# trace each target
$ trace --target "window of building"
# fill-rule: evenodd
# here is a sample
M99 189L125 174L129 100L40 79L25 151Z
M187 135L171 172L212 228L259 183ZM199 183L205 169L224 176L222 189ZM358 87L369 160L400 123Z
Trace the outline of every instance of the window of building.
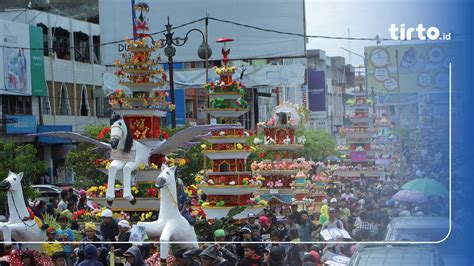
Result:
M65 83L62 83L60 91L59 102L59 115L70 115L71 113L70 104L68 94L67 87Z
M2 110L3 114L26 114L24 115L32 114L31 100L31 96L19 96L7 95L3 95L2 98Z
M98 64L100 63L99 58L100 60L100 36L95 35L95 36L92 37L93 41L93 48L94 54L93 52L94 60L94 64Z
M56 27L52 29L53 37L53 52L56 53L56 57L59 59L70 60L71 57L69 47L70 49L70 38L69 33L68 31L58 27Z
M83 84L81 91L81 98L80 115L83 116L90 116L89 99L87 91L87 87L84 85Z
M75 60L81 62L85 63L89 63L90 61L89 48L89 36L81 32L74 32L74 48Z

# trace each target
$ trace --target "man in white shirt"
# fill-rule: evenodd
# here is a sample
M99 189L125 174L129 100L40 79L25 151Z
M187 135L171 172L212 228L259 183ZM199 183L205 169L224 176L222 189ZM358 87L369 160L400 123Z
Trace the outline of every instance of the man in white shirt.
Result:
M62 198L58 205L57 209L58 213L62 213L63 211L67 209L67 203L69 200L69 195L67 190L62 190L61 193L61 198Z

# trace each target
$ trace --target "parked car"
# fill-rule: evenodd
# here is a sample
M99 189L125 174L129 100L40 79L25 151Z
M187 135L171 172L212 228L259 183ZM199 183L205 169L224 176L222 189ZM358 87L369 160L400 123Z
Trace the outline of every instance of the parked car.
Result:
M387 227L385 238L385 241L439 241L445 238L449 231L449 219L442 217L423 217L412 216L408 217L396 217L392 219Z
M433 244L432 246L437 248L443 259L445 265L466 265L466 259L464 256L463 250L468 249L464 243L467 243L463 229L453 222L451 225L451 231L449 231L449 219L442 217L394 217L387 227L385 238L385 241L428 241L437 242L445 239L449 232L449 237L441 243Z
M352 266L427 266L443 266L445 265L437 249L432 247L411 245L405 246L375 245L360 245L351 258L349 265Z
M42 200L48 203L50 198L58 198L59 201L61 199L60 195L62 190L67 188L63 188L55 185L44 184L46 185L32 185L32 188L40 193L41 196L35 199L33 199L29 200L33 202L37 201ZM78 197L79 197L79 193L80 192L75 189L74 190L74 194Z

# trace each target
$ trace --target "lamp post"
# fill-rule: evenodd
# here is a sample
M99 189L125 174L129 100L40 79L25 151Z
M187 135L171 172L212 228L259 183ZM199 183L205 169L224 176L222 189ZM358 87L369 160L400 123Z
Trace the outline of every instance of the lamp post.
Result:
M197 29L191 29L186 33L184 38L178 37L174 37L174 32L172 32L172 26L169 21L169 16L168 18L168 22L165 26L167 31L164 33L165 39L160 40L162 44L162 49L164 46L164 53L168 58L169 72L170 94L170 99L172 104L175 104L174 78L173 73L173 57L176 52L176 48L173 46L183 46L188 40L188 36L192 31L199 32L202 36L203 40L202 44L198 47L198 56L206 61L206 72L207 74L208 60L212 54L212 51L207 42L207 38L201 30ZM172 128L176 128L176 114L175 109L171 109L171 116ZM207 30L208 20L206 17L206 28Z
M356 55L360 57L364 60L365 81L365 90L368 91L368 59L367 52L364 52L364 55L359 54L349 50L342 47L340 48L352 54ZM375 96L374 91L372 86L371 94L372 98L372 106L373 112L375 115ZM379 44L379 41L376 43ZM377 37L378 39L378 34Z

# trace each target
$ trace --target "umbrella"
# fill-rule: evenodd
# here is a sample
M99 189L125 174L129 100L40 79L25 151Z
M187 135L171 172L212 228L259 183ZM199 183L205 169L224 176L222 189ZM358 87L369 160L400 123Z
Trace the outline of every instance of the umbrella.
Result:
M401 202L418 203L422 203L427 202L427 200L423 193L415 190L399 190L392 198L394 199Z
M419 178L421 179L415 179L408 182L402 186L402 189L409 190L413 190L418 191L422 193L426 196L431 196L435 195L440 196L446 196L448 193L447 189L440 183L437 181L433 179L423 178Z

